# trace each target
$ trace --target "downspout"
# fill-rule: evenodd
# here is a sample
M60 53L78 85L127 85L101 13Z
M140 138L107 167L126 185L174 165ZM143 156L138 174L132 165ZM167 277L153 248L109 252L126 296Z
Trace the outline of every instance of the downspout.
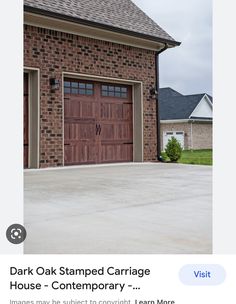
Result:
M155 57L155 65L156 83L156 93L157 91L156 98L156 119L157 137L157 160L162 162L164 161L161 155L161 143L160 124L160 120L159 101L159 54L163 52L168 48L168 44L165 44L165 45L163 48L156 52Z

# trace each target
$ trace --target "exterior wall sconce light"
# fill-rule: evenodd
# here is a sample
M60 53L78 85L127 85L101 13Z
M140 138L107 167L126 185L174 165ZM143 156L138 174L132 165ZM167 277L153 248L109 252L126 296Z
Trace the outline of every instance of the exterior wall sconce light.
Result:
M158 93L156 89L153 87L151 88L150 89L150 93L152 99L153 97L153 99L157 98Z
M59 80L55 79L56 78L51 78L50 81L50 87L52 92L54 92L59 89L60 85L60 84Z

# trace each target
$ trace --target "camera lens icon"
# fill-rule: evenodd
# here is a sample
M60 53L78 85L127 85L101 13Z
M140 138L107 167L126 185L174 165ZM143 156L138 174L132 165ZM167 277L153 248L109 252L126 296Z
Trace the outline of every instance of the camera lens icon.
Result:
M27 234L25 229L22 225L18 224L14 224L10 226L9 226L6 232L6 236L9 242L13 243L14 244L18 244L23 243L26 237L26 233Z

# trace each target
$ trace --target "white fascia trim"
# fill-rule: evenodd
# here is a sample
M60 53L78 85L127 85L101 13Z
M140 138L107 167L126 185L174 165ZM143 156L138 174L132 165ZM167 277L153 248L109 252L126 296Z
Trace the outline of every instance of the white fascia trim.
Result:
M206 93L203 98L206 97L207 101L208 101L210 106L213 107L213 103L212 102Z
M211 122L214 120L212 119L199 119L191 118L190 117L189 122Z
M160 123L166 124L173 123L185 123L189 122L189 119L177 119L179 120L175 119L177 120L160 120Z
M210 119L195 119L190 117L189 119L185 119L173 120L160 120L160 123L163 124L168 124L172 123L173 124L182 123L197 122L211 122L214 120Z

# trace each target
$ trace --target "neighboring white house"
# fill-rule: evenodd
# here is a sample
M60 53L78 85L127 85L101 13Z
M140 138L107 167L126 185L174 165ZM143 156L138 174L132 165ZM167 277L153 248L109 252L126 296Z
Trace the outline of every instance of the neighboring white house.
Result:
M212 97L207 94L183 95L176 91L170 88L161 88L159 95L160 112L161 126L161 133L162 137L161 146L162 150L164 150L169 139L173 136L179 141L183 149L212 149L212 132L213 108Z

